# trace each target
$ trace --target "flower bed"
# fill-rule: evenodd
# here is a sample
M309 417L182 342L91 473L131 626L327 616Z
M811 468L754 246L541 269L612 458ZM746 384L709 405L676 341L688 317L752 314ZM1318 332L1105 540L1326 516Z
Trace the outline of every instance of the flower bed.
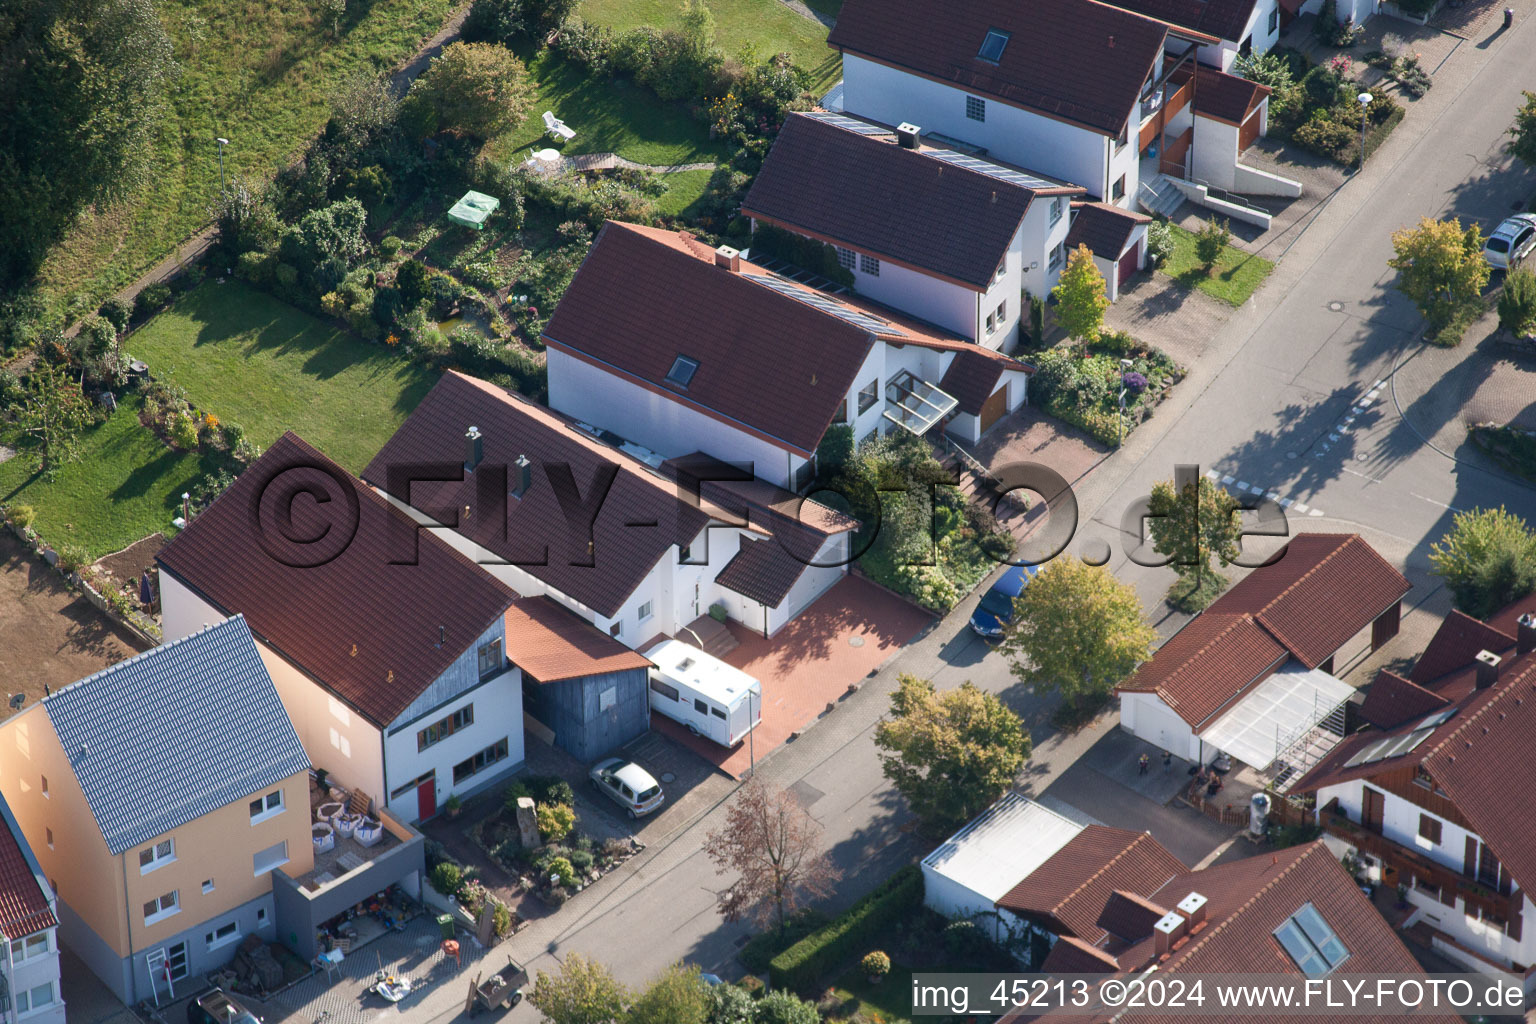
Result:
M1128 437L1141 422L1150 416L1154 407L1166 398L1168 389L1183 377L1183 370L1156 347L1139 345L1125 333L1105 331L1099 341L1085 351L1074 347L1056 347L1036 358L1037 372L1031 381L1032 401L1049 414L1077 426L1104 444L1116 446L1122 442L1118 397L1122 382L1121 358L1132 360L1122 379L1127 393L1123 435Z

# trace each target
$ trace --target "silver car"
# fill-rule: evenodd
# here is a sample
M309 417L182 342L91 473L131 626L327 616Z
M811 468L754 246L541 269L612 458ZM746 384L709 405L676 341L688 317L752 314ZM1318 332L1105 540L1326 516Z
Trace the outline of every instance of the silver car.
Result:
M1496 269L1506 269L1517 264L1536 248L1536 214L1522 213L1507 218L1489 235L1484 247L1483 254L1488 263Z
M593 787L623 807L631 818L642 817L659 809L664 804L664 796L660 784L643 768L622 758L610 758L600 762L590 770L589 777Z

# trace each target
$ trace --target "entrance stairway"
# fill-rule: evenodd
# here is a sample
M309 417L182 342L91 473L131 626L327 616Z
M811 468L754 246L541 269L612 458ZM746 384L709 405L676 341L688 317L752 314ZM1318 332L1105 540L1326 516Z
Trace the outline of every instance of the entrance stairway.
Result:
M705 614L690 623L685 629L681 630L676 638L690 645L699 647L706 653L716 658L722 658L739 646L739 642L724 624Z

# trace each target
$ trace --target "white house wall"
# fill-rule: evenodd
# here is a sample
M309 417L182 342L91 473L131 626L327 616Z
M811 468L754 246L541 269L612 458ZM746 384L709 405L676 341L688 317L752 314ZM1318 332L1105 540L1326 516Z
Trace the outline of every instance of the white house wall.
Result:
M1135 146L1128 144L1116 163L1113 176L1106 171L1111 139L1087 129L1046 117L992 99L845 53L843 59L845 111L889 124L905 122L987 149L989 156L1086 187L1096 195L1107 197L1109 184L1129 167L1128 196L1135 195ZM976 96L986 101L985 122L966 117L966 96Z
M1457 899L1454 907L1441 902L1431 894L1410 886L1409 900L1422 909L1422 915L1434 927L1450 935L1457 941L1492 957L1528 966L1536 957L1536 915L1528 899L1524 900L1522 939L1517 942L1506 935L1501 927L1484 923L1476 913L1468 918L1464 900ZM1391 792L1372 786L1384 795L1381 836L1440 864L1459 875L1463 873L1465 845L1468 836L1481 840L1476 834ZM1316 806L1325 807L1335 799L1353 822L1360 822L1366 782L1354 781L1319 789ZM1440 821L1441 842L1436 845L1418 837L1421 814ZM1516 901L1522 899L1517 890Z
M546 353L550 408L576 419L599 426L669 458L701 451L735 462L750 461L756 476L781 486L791 486L792 473L807 460L753 434L669 398L551 346Z
M384 735L384 757L388 772L387 789L374 796L385 799L391 812L409 823L420 819L417 787L413 786L398 797L391 796L394 790L431 771L435 771L436 807L440 807L452 794L470 792L509 772L524 760L522 674L516 667L440 705L397 720ZM467 705L473 705L473 724L448 736L423 750L418 750L418 732L447 717ZM453 767L504 738L508 741L508 757L485 768L456 785L453 779Z
M1058 282L1065 261L1053 270L1050 266L1050 253L1059 245L1064 244L1071 225L1070 200L1069 196L1039 197L1031 205L1022 223L1015 247L1020 263L1019 287L1014 294L1026 289L1032 296L1046 299ZM1060 212L1054 223L1051 218L1052 209L1055 204ZM1019 316L1024 314L1020 303Z
M56 926L43 930L48 940L48 952L11 967L10 988L12 993L28 992L46 983L52 985L53 1001L43 1010L31 1012L19 1019L29 1024L65 1024L66 1017L65 994L61 988L60 971L60 953ZM0 958L9 955L0 951Z
M848 545L852 534L847 532L828 537L813 559L814 564L807 566L778 607L769 611L769 634L775 633L839 581L847 572Z
M1181 758L1192 761L1199 759L1202 754L1201 745L1190 726L1160 699L1156 694L1140 692L1126 692L1121 695L1121 725L1137 737L1168 751Z
M910 314L930 321L973 340L977 339L979 293L967 287L912 269L881 261L878 275L872 275L856 266L853 272L855 289L858 294Z
M1194 119L1194 137L1190 148L1192 177L1227 190L1235 190L1239 131L1238 127L1197 115Z

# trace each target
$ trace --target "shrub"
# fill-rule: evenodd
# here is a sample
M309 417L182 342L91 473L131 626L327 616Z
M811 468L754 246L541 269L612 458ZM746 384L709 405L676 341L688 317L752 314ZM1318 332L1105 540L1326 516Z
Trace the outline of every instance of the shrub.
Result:
M584 876L588 875L593 868L595 861L595 856L590 850L574 849L569 856L569 860L578 873Z
M197 423L188 415L181 413L174 417L168 425L168 431L172 444L185 451L193 451L198 447L199 435Z
M349 306L346 298L336 291L324 293L320 300L321 309L328 315L336 317L344 316Z
M269 283L272 279L275 262L269 254L254 250L241 253L236 259L235 272L237 276L254 284L261 285Z
M290 264L285 262L278 262L273 271L274 277L278 284L286 288L293 288L298 282L298 270Z
M1390 74L1404 89L1411 97L1420 98L1430 88L1432 81L1428 73L1421 66L1417 56L1413 57L1400 58L1393 63Z
M1135 338L1127 332L1115 329L1103 329L1092 347L1096 350L1106 351L1118 355L1125 355L1137 350L1138 344Z
M82 320L75 341L75 348L82 361L97 357L109 350L116 339L117 330L113 324L104 317L93 314Z
M1498 304L1499 323L1501 328L1516 334L1522 334L1536 327L1536 275L1529 269L1519 268L1508 272Z
M572 807L568 805L552 803L545 803L536 805L537 826L541 836L547 842L556 842L566 837L575 825L575 813Z
M379 254L386 260L392 259L400 252L404 245L403 240L396 235L387 235L379 242L378 247Z
M1203 266L1209 270L1219 258L1230 241L1231 236L1227 221L1223 220L1219 221L1212 215L1195 235L1195 247L1197 255Z
M35 508L31 505L20 504L9 507L8 514L11 522L19 528L24 530L30 527L35 520L36 516Z
M770 981L776 987L800 990L808 988L837 965L847 961L857 949L878 938L894 925L915 912L923 898L923 880L916 864L904 867L834 920L773 958L769 965Z
M486 139L514 129L523 122L533 106L536 89L524 64L509 49L495 44L455 42L447 46L412 87L410 97L434 111L438 125L460 134Z
M1146 240L1147 261L1154 268L1162 265L1172 254L1174 247L1173 233L1170 224L1165 219L1157 219L1148 225Z
M499 901L493 901L493 927L498 938L504 938L512 932L513 926L513 919L510 909L504 904Z
M1332 68L1325 64L1312 68L1302 79L1300 83L1309 105L1314 107L1331 108L1347 99L1340 77Z
M89 564L90 560L85 550L81 546L72 544L63 544L56 549L57 559L57 567L66 574L70 574Z
M144 287L135 298L134 303L135 313L142 318L147 318L157 312L170 302L172 293L170 287L163 283L154 283Z
M120 333L126 329L132 317L133 308L131 303L119 297L114 296L103 303L99 310L99 314L114 326L116 331Z
M1303 148L1318 154L1333 157L1354 140L1357 128L1334 120L1331 111L1319 110L1293 132L1293 141Z
M367 340L377 340L381 332L378 324L373 315L372 309L368 305L358 304L349 308L346 313L346 318L349 328L360 336Z
M556 886L572 886L576 884L578 879L574 868L570 860L564 857L553 857L548 863L545 873L553 879Z
M866 975L877 976L882 976L889 972L891 965L891 958L882 951L876 950L865 955L860 962L860 968Z

